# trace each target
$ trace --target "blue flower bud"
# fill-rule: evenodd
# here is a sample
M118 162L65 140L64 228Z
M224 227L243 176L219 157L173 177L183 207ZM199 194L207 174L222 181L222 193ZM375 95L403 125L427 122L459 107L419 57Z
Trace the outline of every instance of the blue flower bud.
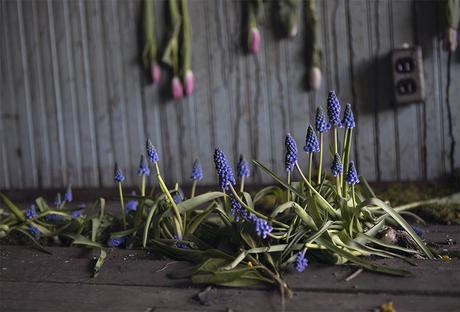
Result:
M203 173L201 165L198 159L196 161L195 159L192 170L192 175L191 173L190 179L193 181L198 181L202 179L203 179Z
M80 217L81 217L82 213L81 214L81 210L75 210L71 212L71 214L72 218L76 219Z
M353 161L350 161L348 171L345 179L346 183L353 185L359 183L359 180L357 172Z
M239 162L237 167L238 177L249 177L250 173L249 165L248 164L244 158L243 155L240 155L240 157Z
M249 217L249 218L254 224L257 235L264 239L267 238L268 234L272 232L273 229L272 226L270 226L266 220L259 218L253 214L252 213Z
M147 162L145 160L144 155L141 155L140 160L138 171L138 175L140 176L145 175L145 176L149 176L150 172Z
M336 153L333 160L331 168L332 174L335 177L342 173L343 171L343 166L341 162L341 159L338 153Z
M296 142L293 138L290 133L288 133L285 140L286 153L285 158L285 167L286 171L292 171L294 168L295 164L297 160L297 146Z
M223 151L217 148L215 149L214 158L215 166L219 180L219 186L223 189L228 189L228 184L234 185L236 184L235 177L234 179L233 171L230 165L226 156Z
M322 108L318 106L315 119L315 123L316 131L320 132L318 133L323 133L329 130L330 129L330 125L326 120L324 112Z
M32 204L29 209L25 212L25 215L26 219L31 219L37 217L36 206Z
M241 220L247 220L248 218L248 214L246 210L244 209L243 208L238 200L232 195L230 197L230 203L231 207L230 214L234 217L235 221L235 222L239 222Z
M329 121L329 123L333 126L337 127L341 127L340 114L340 103L334 91L330 91L329 94L327 102L327 110Z
M73 200L73 196L72 192L71 185L69 185L64 195L64 201L69 202L71 202Z
M304 147L304 151L308 153L316 153L320 151L319 141L315 132L312 126L310 125L307 130L306 141L306 143Z
M37 227L30 225L29 224L28 231L36 240L39 240L41 235L40 231Z
M177 248L183 249L187 249L188 248L187 244L183 243L177 241L175 244ZM174 239L177 240L179 240L179 237L176 235L174 235Z
M351 129L355 127L355 122L353 113L351 108L351 104L349 103L347 103L344 112L344 116L342 122L341 122L343 126L344 126Z
M129 212L135 212L137 210L138 202L137 200L130 200L126 203L125 207L128 213Z
M126 240L126 237L114 237L116 238L111 238L107 241L107 245L110 247L115 248L113 247L118 247L124 244Z
M308 266L308 259L307 259L302 251L299 251L296 257L295 263L295 267L296 271L301 272L303 272Z
M123 182L125 179L125 177L122 172L120 168L119 168L117 163L115 163L114 176L114 180L119 183Z
M146 142L146 147L147 155L149 159L152 163L158 162L159 160L158 154L155 148L150 140L148 139Z

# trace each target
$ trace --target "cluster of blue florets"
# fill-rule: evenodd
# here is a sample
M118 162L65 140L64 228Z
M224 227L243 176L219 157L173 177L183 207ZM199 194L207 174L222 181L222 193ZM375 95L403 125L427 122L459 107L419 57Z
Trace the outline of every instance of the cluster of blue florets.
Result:
M316 153L320 151L320 147L319 143L318 138L312 126L309 126L307 130L306 141L306 143L304 147L304 151L308 153Z
M332 175L335 177L342 173L343 171L343 165L342 165L340 157L338 153L336 153L333 160L331 168Z
M114 237L116 238L111 238L107 241L107 245L110 247L115 248L113 247L118 247L122 246L125 242L126 241L126 237Z
M240 155L239 163L238 164L237 169L238 177L249 177L250 173L249 165L242 155Z
M29 233L37 240L39 240L41 235L40 230L36 227L32 225L29 225L28 230Z
M117 163L115 164L114 175L114 180L119 183L123 182L125 180L125 176L123 174L121 169L119 168Z
M191 180L194 181L198 181L202 179L203 179L203 171L200 162L197 160L195 160L192 169L192 173L190 177Z
M346 183L353 185L359 183L359 180L356 168L355 169L355 165L353 161L350 161L350 162L347 174L345 179Z
M258 217L253 214L249 214L251 215L247 218L254 223L255 229L257 235L264 239L267 238L268 234L272 232L273 228L269 225L267 221Z
M301 272L302 272L307 268L308 264L308 260L309 259L305 258L304 252L301 251L297 254L295 262L295 267L296 271Z
M355 127L355 122L353 113L351 108L351 104L349 103L345 106L344 116L341 122L342 126L346 127L351 129Z
M335 91L330 91L329 94L327 102L327 110L328 114L329 122L332 126L339 127L341 127L340 112L341 106L340 108L340 103L336 95Z
M155 148L150 140L147 140L146 143L146 149L147 155L149 159L152 163L158 162L159 161L159 157L157 152Z
M323 133L329 130L330 129L330 125L326 120L324 112L322 108L318 106L315 119L315 125L316 131L320 132L318 133Z
M236 184L235 178L233 174L233 171L230 165L226 156L223 151L217 148L218 149L215 149L214 157L214 161L219 180L219 186L223 189L228 189L229 184L234 185Z
M31 206L25 213L25 218L27 219L31 219L37 217L36 207L35 205L31 205Z
M288 133L285 140L286 153L285 158L285 170L291 172L294 168L295 164L297 160L297 146L296 142L289 132Z
M144 176L142 175L149 176L150 174L150 170L148 166L148 164L145 160L144 156L142 155L141 155L139 164L138 173L139 176Z

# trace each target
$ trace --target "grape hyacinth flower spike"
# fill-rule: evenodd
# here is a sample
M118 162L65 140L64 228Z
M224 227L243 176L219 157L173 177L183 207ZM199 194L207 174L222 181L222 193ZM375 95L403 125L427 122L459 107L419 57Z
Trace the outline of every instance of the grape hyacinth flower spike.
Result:
M73 199L73 195L71 187L71 185L69 185L64 195L64 201L68 202L69 204Z
M28 230L29 233L37 240L39 240L41 235L40 230L36 227L32 225L29 225Z
M149 159L153 164L159 161L159 157L157 151L152 143L149 139L147 139L146 144L146 149L147 155Z
M336 95L335 91L330 91L328 96L327 105L327 109L329 121L332 127L341 127L340 114L340 103Z
M355 122L353 113L351 108L351 104L349 103L347 103L345 107L344 114L344 116L341 122L342 125L349 129L351 129L355 127Z
M295 267L296 271L301 272L303 272L306 268L308 265L308 259L305 258L304 252L301 251L297 254L295 262Z
M219 185L223 190L228 190L229 186L234 186L236 183L233 173L233 171L224 152L218 148L215 148L214 159L215 166L219 179Z
M122 246L125 242L126 241L126 237L118 237L114 238L110 238L107 243L108 246L112 248L118 247Z
M355 169L355 165L353 161L350 161L348 171L345 179L348 184L353 185L359 183L359 180L356 168Z
M235 221L235 222L239 222L241 220L248 220L248 214L243 208L241 204L234 195L230 195L230 205L231 209L230 210L230 214L234 217Z
M238 176L240 179L240 192L243 192L244 190L245 178L249 177L250 173L249 165L242 155L240 155L239 164L238 162L237 168L237 172Z
M192 185L191 198L195 197L196 189L197 182L203 179L203 173L201 165L198 159L196 159L193 164L192 171L190 178L193 182Z
M313 153L316 153L320 151L320 145L316 134L312 126L310 125L309 125L307 130L306 139L306 143L303 150L309 154L308 173L308 177L310 184L311 182L312 170L313 157Z
M125 178L122 172L117 163L115 163L114 174L114 179L116 183L117 181L120 199L120 203L122 212L122 222L124 230L126 230L127 225L126 223L125 210L123 193L122 186L122 182L123 182Z
M336 153L334 156L333 163L332 161L331 171L333 176L336 177L343 172L343 166L341 162L341 160L339 154Z
M138 173L138 174L141 178L141 196L145 196L146 182L146 177L150 175L150 170L148 166L148 164L145 160L144 155L141 155L139 164Z
M326 118L323 109L320 107L318 107L316 112L315 121L315 126L316 130L319 134L319 142L320 148L318 174L317 181L319 185L321 182L322 171L323 161L323 133L327 132L330 128L330 124L326 121Z
M289 132L285 139L286 154L285 157L285 167L286 171L291 172L294 168L295 164L297 160L297 146L296 142Z
M252 213L249 217L249 218L254 224L257 235L264 239L267 238L268 234L272 232L273 229L272 226L270 226L266 220L259 218L253 214Z
M32 204L29 209L25 212L25 218L27 219L31 219L37 217L36 206L33 204Z

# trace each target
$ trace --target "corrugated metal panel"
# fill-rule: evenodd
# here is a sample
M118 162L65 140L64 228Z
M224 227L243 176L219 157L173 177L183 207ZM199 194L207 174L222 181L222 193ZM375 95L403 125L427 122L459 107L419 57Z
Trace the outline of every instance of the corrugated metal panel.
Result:
M240 152L248 158L256 158L283 173L283 138L290 131L302 146L307 123L313 122L316 105L325 105L328 90L335 89L343 101L354 103L359 125L355 133L355 148L352 154L362 173L372 180L419 179L438 178L460 164L460 133L454 129L460 122L459 88L460 80L460 60L455 55L449 60L438 39L441 23L438 17L440 9L436 1L319 1L318 13L321 20L324 76L322 90L307 93L305 89L305 38L302 33L292 40L280 40L272 27L270 3L266 5L261 24L262 52L258 55L246 55L241 46L242 10L240 1L190 0L193 32L193 68L197 81L196 95L177 103L168 98L170 85L165 71L160 86L150 85L140 63L140 35L141 1L1 1L0 60L1 85L0 126L0 188L61 187L68 183L78 186L112 186L112 167L116 161L125 169L129 185L137 183L137 163L148 136L158 148L163 171L169 183L178 180L187 182L193 158L201 158L205 174L204 184L214 184L212 157L214 147L220 146L236 164ZM400 106L393 102L387 57L390 50L405 42L423 47L427 93L426 102ZM164 38L166 1L155 1L158 37L162 43ZM268 177L255 172L251 182L262 183L271 181Z

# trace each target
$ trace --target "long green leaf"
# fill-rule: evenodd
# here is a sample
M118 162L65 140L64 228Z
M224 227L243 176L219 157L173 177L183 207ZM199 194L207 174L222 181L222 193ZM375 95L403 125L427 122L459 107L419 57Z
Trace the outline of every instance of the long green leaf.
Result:
M93 278L96 278L98 275L105 260L107 255L107 253L105 249L101 248L100 250L100 254L96 263L93 270Z
M420 248L429 259L434 259L433 255L429 249L421 239L415 232L411 226L392 208L379 199L377 198L371 198L367 199L358 205L358 208L364 207L370 205L374 205L379 207L392 217L404 230L406 230Z
M276 181L292 192L294 193L302 199L305 200L306 198L297 191L299 190L297 190L290 185L288 184L280 178L272 171L262 164L256 160L252 160L254 164L255 164L258 166L269 175Z
M158 207L158 202L155 202L153 206L151 208L147 217L146 222L144 227L143 238L143 248L145 248L147 242L150 225L152 221L153 216L156 211Z
M23 213L7 196L0 192L0 197L6 206L19 220L23 222L26 220Z

